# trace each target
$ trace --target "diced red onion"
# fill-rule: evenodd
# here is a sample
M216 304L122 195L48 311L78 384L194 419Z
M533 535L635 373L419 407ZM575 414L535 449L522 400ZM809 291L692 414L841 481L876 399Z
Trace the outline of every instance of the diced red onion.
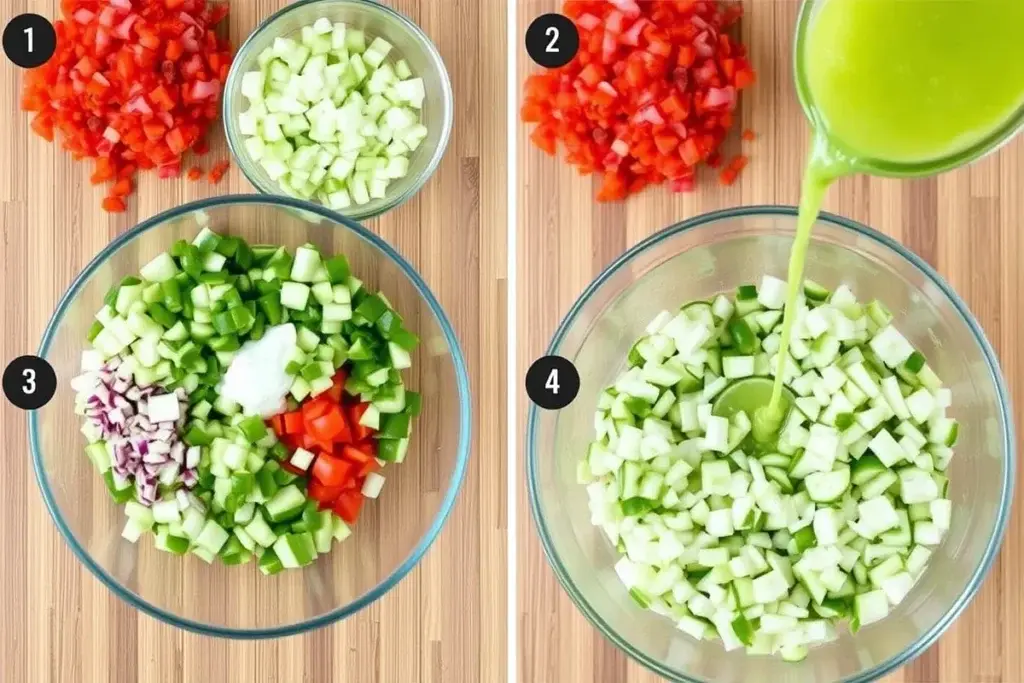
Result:
M143 463L150 464L161 465L167 462L169 458L166 454L158 453L154 453L152 451L141 459ZM148 467L146 471L150 471Z
M115 477L125 484L134 483L139 503L151 506L158 498L157 476L169 469L173 471L175 481L182 481L190 489L199 481L195 469L199 461L199 448L195 449L194 463L188 466L186 445L179 440L176 427L184 425L187 408L187 395L182 387L173 392L182 404L182 419L155 425L148 417L148 398L163 394L157 386L139 386L134 383L132 365L116 357L107 361L103 367L93 372L86 372L72 380L72 387L76 392L76 412L84 415L86 425L106 441ZM188 501L183 490L177 499Z
M170 459L171 444L169 442L161 440L151 440L149 443L149 448L150 454L158 454L164 456L165 461Z

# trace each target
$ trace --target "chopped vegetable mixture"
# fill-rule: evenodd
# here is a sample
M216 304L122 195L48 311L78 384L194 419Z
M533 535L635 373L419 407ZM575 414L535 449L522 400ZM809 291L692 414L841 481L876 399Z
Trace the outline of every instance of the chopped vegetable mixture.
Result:
M192 243L182 240L111 289L87 337L92 347L82 353L83 373L72 381L89 455L115 501L124 504L128 519L122 534L131 543L150 532L158 549L237 565L256 559L263 574L305 566L349 535L366 499L378 497L384 484L383 465L405 460L413 419L420 411L420 394L406 390L400 372L412 366L410 354L419 341L382 294L370 292L351 272L345 256L325 257L309 243L292 252L281 246L249 246L244 240L203 229ZM231 399L232 391L250 391L252 406L271 406L268 420Z
M628 368L599 396L595 439L579 468L579 480L587 486L592 518L623 555L614 569L638 604L674 620L680 629L696 639L720 639L725 648L801 661L811 646L833 640L841 623L853 631L884 618L908 595L951 525L947 472L959 424L946 415L953 398L924 359L892 325L892 316L878 300L862 305L845 285L831 292L808 280L798 304L790 355L785 364L786 414L781 431L766 443L752 434L752 412L767 403L772 392L787 283L767 275L759 286L743 285L734 292L657 315L629 353Z

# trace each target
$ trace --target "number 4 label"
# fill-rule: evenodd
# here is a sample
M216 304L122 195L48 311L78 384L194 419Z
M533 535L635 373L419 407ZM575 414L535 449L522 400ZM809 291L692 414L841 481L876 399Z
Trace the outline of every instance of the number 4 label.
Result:
M554 394L557 395L559 391L558 376L558 368L552 368L545 383L545 388L549 390Z
M560 356L545 356L534 362L528 370L526 378L526 388L528 396L538 407L548 410L559 410L571 404L580 391L580 376L572 362Z

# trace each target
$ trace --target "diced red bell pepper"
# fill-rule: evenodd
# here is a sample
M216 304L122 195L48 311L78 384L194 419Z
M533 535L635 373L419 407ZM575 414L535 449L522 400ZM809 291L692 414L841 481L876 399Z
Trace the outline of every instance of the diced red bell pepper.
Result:
M354 447L363 453L375 458L378 453L378 449L377 440L372 438L368 438L365 440L353 444Z
M318 502L320 510L329 509L344 489L342 486L329 486L314 478L309 481L307 488L307 492L309 497Z
M681 187L692 187L692 168L708 160L723 143L735 120L735 92L753 83L754 75L743 45L724 31L742 14L742 7L725 7L716 0L671 0L641 3L634 0L567 0L562 12L576 19L580 33L580 48L570 64L527 77L521 119L535 125L529 137L536 146L554 156L561 141L566 151L566 160L582 174L599 173L604 177L597 190L598 201L616 201L649 185L669 181Z
M285 433L297 435L302 434L304 430L303 425L303 418L302 413L296 411L283 414L283 424Z
M111 213L120 213L126 210L125 202L120 197L112 196L103 199L102 204L103 211L104 210Z
M312 472L312 477L327 486L338 487L342 485L351 477L354 465L350 462L325 452L318 455L313 465Z
M342 447L341 454L344 458L361 466L375 457L365 450L353 445L346 445Z
M365 478L369 473L378 471L382 468L375 458L365 462L356 474L356 478Z
M271 417L268 421L272 429L277 436L280 437L286 433L284 425L283 416L279 414Z
M354 524L358 518L365 498L359 490L352 489L343 491L339 494L331 509L344 521L348 524Z
M327 413L334 403L321 396L305 401L300 408L306 431L309 431L310 423L315 419Z
M369 403L356 403L348 406L349 424L353 439L356 441L362 441L369 438L375 432L370 428L360 424L360 420L370 405Z

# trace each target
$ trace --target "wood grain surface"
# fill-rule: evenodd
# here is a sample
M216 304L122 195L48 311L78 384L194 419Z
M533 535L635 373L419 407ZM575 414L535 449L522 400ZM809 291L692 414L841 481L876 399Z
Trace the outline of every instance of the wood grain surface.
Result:
M276 641L249 642L212 639L177 630L135 611L112 594L74 558L44 509L29 457L25 415L5 402L0 403L0 457L5 493L0 499L0 548L0 681L14 683L180 683L209 681L303 683L468 683L504 681L506 668L505 363L506 172L505 167L505 12L494 11L487 0L392 0L388 3L417 22L438 46L452 78L456 102L454 134L441 168L417 198L368 225L395 246L421 273L453 321L470 369L475 418L471 463L458 502L443 533L417 569L380 601L345 621L309 634ZM254 192L235 168L219 186L143 177L126 214L111 217L100 210L102 191L87 184L90 169L29 132L29 118L17 109L21 72L5 59L0 67L0 227L0 362L33 352L58 299L85 264L112 239L141 220L190 200L221 194ZM283 0L248 0L231 4L230 36L236 47L265 16L287 3ZM57 1L0 0L0 24L28 10L55 19ZM228 155L221 131L217 130L208 163Z
M760 80L741 97L741 115L736 129L750 128L758 133L758 140L741 145L752 160L734 187L720 188L713 174L705 174L695 194L674 196L666 189L653 189L616 205L599 205L592 200L596 184L530 146L525 125L518 129L518 373L544 352L559 321L592 278L627 248L661 228L707 211L742 205L772 203L795 204L808 133L792 84L790 54L798 4L797 0L746 0L741 30ZM833 188L825 209L861 221L897 239L931 263L967 302L996 349L1016 403L1016 424L1024 414L1024 356L1020 338L1024 316L1019 303L1024 277L1019 261L1024 245L1020 227L1024 208L1024 139L1019 139L974 166L935 178L908 182L862 177L847 179ZM590 682L649 683L659 679L615 650L579 613L558 585L542 553L530 515L524 487L519 487L518 574L519 671L522 683ZM1024 680L1024 634L1020 618L1024 605L1020 576L1024 566L1024 523L1017 505L999 559L974 602L935 646L889 679L895 683L1018 683ZM518 6L518 35L523 35L532 18L561 7L553 0L522 0ZM520 43L516 55L520 80L534 68ZM526 394L520 391L517 404L521 421L525 421ZM514 473L522 479L525 470L520 459Z

